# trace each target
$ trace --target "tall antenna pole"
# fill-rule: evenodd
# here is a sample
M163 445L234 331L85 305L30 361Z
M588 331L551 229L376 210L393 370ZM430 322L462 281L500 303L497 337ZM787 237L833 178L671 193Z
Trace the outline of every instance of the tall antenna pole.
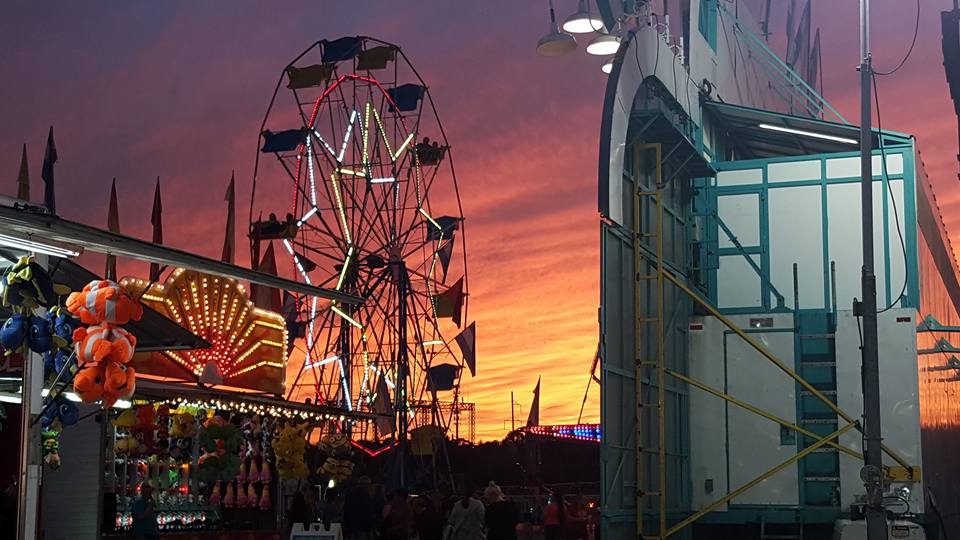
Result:
M863 401L864 465L860 472L867 492L866 520L868 540L888 540L886 515L882 505L882 463L878 352L876 277L874 271L874 235L873 212L872 135L871 125L872 117L871 98L872 64L869 39L869 0L860 0L860 31L861 61L860 65L861 103L860 147L861 157L862 244L863 250L862 281L862 299L855 314L862 317L862 385Z

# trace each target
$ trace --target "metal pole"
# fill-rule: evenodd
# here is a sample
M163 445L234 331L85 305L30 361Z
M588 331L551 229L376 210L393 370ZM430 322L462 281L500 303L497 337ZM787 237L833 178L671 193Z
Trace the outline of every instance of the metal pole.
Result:
M515 431L516 430L515 423L514 400L514 393L515 392L511 391L511 432Z
M42 479L41 428L36 420L42 410L43 369L42 356L29 350L23 354L23 363L21 401L21 431L19 469L19 497L17 531L17 538L21 540L32 540L39 537L38 522L40 511L40 492ZM45 256L34 254L38 263L47 268L49 258Z
M860 73L861 95L861 119L860 136L861 170L862 236L863 257L862 274L862 299L859 306L859 314L862 318L863 345L862 350L862 390L863 394L864 464L861 473L867 495L866 519L868 540L886 540L888 536L886 515L882 506L882 451L879 384L876 285L876 277L874 273L874 240L872 174L871 86L872 74L869 34L869 0L860 0L860 33L861 55Z

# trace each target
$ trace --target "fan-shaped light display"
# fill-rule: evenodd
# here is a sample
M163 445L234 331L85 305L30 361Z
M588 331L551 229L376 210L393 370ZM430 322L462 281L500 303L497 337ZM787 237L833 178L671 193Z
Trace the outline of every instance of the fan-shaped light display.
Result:
M136 296L140 296L143 303L178 323L192 333L204 339L213 346L208 349L156 353L148 360L141 360L137 368L139 372L169 375L169 371L156 356L161 356L198 377L212 364L222 376L224 385L255 389L279 394L283 392L286 360L286 328L281 314L256 307L238 281L206 275L190 270L176 269L164 283L150 285L144 280L127 278L120 283Z

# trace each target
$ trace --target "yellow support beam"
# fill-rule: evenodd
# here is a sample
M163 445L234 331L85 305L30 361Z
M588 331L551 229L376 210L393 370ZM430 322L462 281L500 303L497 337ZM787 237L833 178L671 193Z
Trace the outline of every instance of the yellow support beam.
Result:
M856 426L856 422L852 422L826 436L817 440L814 444L806 448L789 459L783 462L721 498L668 529L662 538L667 538L723 505L796 462L825 445L830 441L837 438Z
M828 407L841 418L850 423L857 423L855 420L802 377L786 365L765 347L754 339L721 313L712 305L698 294L687 286L678 278L670 272L665 272L665 277L678 288L703 307L713 316L719 320L763 356ZM900 465L912 473L914 467L884 444L882 448L885 453Z
M822 436L774 415L735 397L675 371L667 369L666 373L677 379L736 405L794 431L815 440L819 440ZM850 456L859 460L863 460L863 454L843 446L833 441L826 442L826 444Z

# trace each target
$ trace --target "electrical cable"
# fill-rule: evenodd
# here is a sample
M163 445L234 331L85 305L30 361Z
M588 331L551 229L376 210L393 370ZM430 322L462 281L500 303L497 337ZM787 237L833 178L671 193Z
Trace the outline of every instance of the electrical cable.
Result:
M918 38L920 17L920 9L921 1L917 0L917 12L915 22L914 34L910 45L904 57L894 69L885 72L877 70L872 71L875 75L886 76L894 74L901 68L902 68L910 57L915 47Z
M901 290L897 298L892 301L889 305L876 313L881 314L893 308L905 296L908 280L907 252L905 247L905 243L899 218L899 212L897 207L896 200L891 187L887 172L887 166L885 149L883 139L882 123L879 98L875 73L871 75L877 112L878 136L881 155L881 170L882 180L886 187L892 206L899 239L903 255L904 271L904 278Z

